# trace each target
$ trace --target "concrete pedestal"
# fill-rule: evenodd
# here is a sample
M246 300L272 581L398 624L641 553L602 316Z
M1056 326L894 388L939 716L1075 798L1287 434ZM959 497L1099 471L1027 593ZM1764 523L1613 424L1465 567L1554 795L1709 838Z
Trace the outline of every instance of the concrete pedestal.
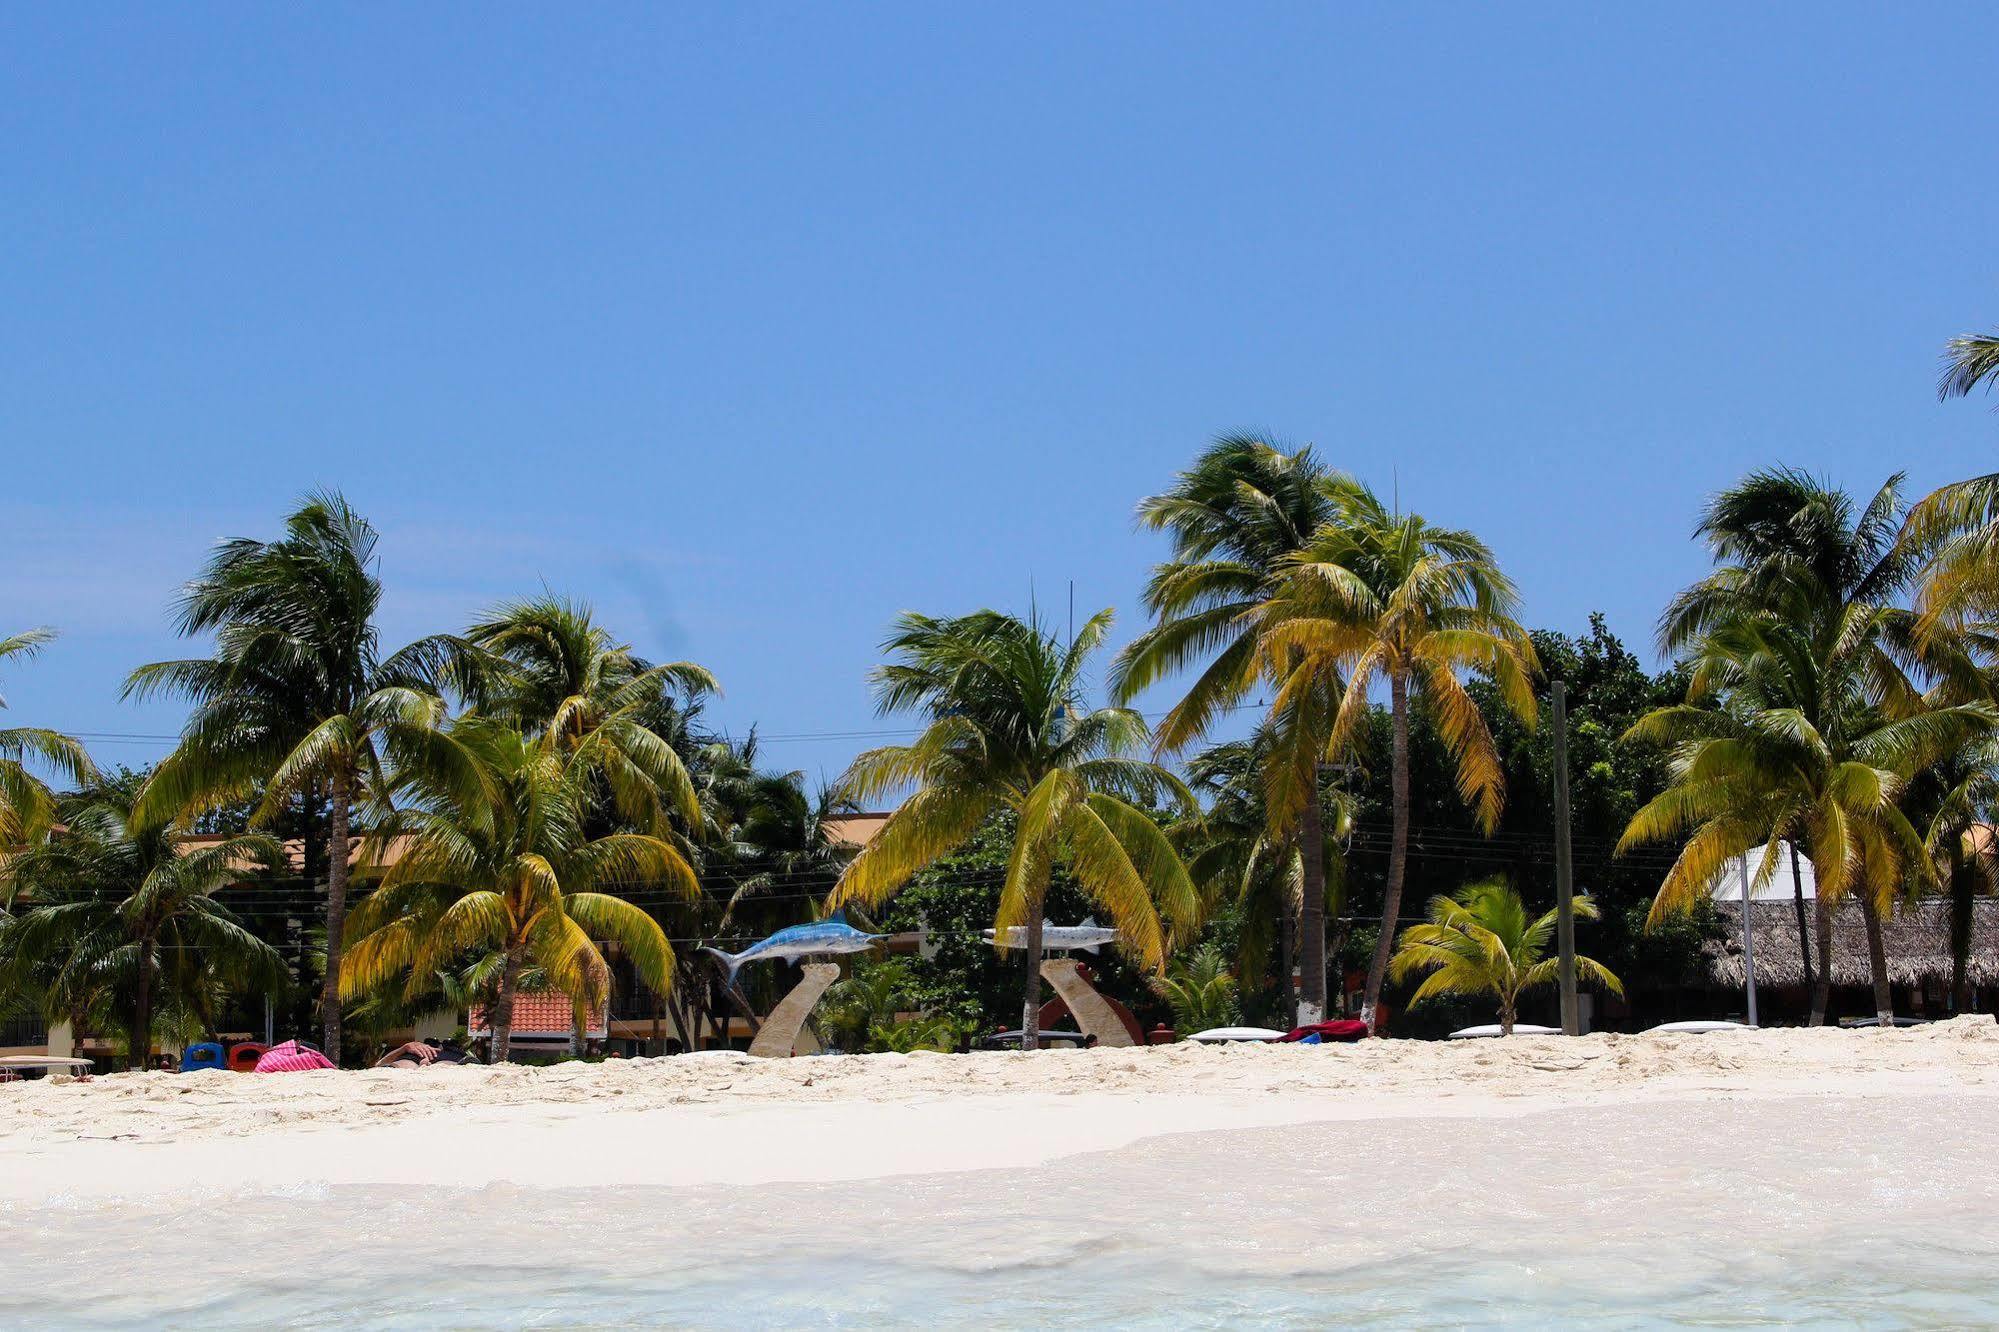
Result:
M1100 994L1078 972L1078 964L1074 959L1045 959L1040 968L1041 974L1059 994L1085 1036L1094 1036L1099 1047L1112 1048L1131 1047L1134 1043L1128 1030Z
M823 993L839 976L839 966L829 963L812 963L802 966L802 979L777 1005L763 1022L748 1051L752 1056L772 1058L792 1056L805 1021Z

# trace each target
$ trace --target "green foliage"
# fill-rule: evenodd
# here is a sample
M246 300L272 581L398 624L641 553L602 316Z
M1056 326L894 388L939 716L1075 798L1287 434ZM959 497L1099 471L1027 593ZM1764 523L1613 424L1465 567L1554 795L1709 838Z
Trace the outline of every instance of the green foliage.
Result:
M1426 977L1411 997L1412 1008L1444 995L1492 996L1498 1003L1502 1035L1510 1035L1517 1017L1520 996L1529 989L1556 982L1560 960L1547 955L1558 924L1555 910L1531 918L1519 894L1501 880L1471 884L1452 897L1437 897L1429 905L1429 920L1401 931L1391 968L1398 981L1417 974ZM1619 994L1624 989L1619 978L1592 958L1580 954L1574 959L1578 981L1598 983ZM1587 897L1577 897L1573 905L1577 919L1594 919L1598 911Z
M1241 1019L1236 980L1227 967L1225 955L1219 948L1205 947L1172 964L1166 977L1154 980L1153 987L1170 1009L1176 1030L1185 1035L1217 1027L1238 1025Z

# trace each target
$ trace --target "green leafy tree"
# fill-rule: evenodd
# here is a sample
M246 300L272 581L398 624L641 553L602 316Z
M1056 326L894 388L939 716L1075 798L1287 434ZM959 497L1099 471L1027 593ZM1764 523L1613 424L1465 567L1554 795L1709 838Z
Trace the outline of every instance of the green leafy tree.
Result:
M1539 668L1531 642L1514 618L1518 597L1487 546L1470 532L1437 527L1419 516L1392 511L1363 483L1343 476L1329 486L1334 515L1290 563L1283 587L1259 613L1265 625L1258 650L1291 668L1272 705L1272 717L1284 717L1333 680L1345 682L1327 745L1329 758L1356 756L1369 714L1369 691L1377 679L1387 681L1390 702L1391 844L1380 936L1367 973L1361 1017L1374 1026L1406 876L1411 816L1411 699L1422 698L1450 755L1459 798L1476 809L1480 825L1488 833L1496 827L1504 804L1504 771L1485 716L1459 674L1482 671L1505 706L1530 722L1537 708L1532 682Z
M478 769L440 728L447 712L439 687L466 678L470 646L447 635L425 639L384 657L374 621L383 589L375 571L376 530L341 498L331 492L309 496L286 521L284 536L274 542L240 539L223 542L180 599L175 620L183 636L214 634L213 657L153 663L134 671L124 687L126 697L178 696L194 705L177 748L153 770L133 812L141 825L158 825L236 801L261 785L265 795L254 818L262 826L278 821L289 802L325 803L326 957L321 1007L325 1051L339 1060L343 1017L337 987L344 941L354 811L369 800L382 805L397 768L419 766L440 781L448 775L464 798L478 795Z
M250 833L188 848L164 825L132 824L132 790L114 785L89 788L61 802L64 832L23 852L7 869L25 909L0 923L0 988L17 987L37 992L48 1020L69 1022L79 1034L88 1018L111 1018L125 1028L131 1068L145 1069L161 1014L208 1029L220 1004L236 989L280 989L289 981L280 956L240 922L216 895L256 875L282 855L273 839Z
M1282 688L1301 664L1292 653L1266 650L1262 609L1278 593L1293 561L1334 512L1327 488L1334 479L1309 447L1288 452L1258 436L1234 435L1219 437L1169 489L1140 503L1140 525L1170 536L1172 557L1154 569L1144 595L1155 623L1120 654L1113 672L1113 696L1123 703L1170 675L1199 667L1194 683L1160 723L1156 739L1162 752L1178 752L1204 737L1218 719L1243 703L1256 687ZM1338 679L1308 671L1267 728L1256 756L1271 844L1299 846L1298 939L1302 977L1298 1021L1322 1016L1326 1006L1326 837L1321 802L1309 796L1320 788L1319 766L1338 694Z
M1145 967L1158 968L1165 951L1166 921L1192 927L1198 912L1197 894L1169 840L1142 805L1167 793L1191 805L1185 785L1158 765L1131 755L1150 740L1143 719L1127 708L1083 709L1082 670L1109 630L1111 612L1100 612L1084 624L1066 649L1039 626L988 610L953 619L906 614L886 646L894 659L876 672L878 705L884 714L916 710L927 723L913 743L870 750L854 760L841 793L860 802L911 786L914 790L844 872L828 904L879 907L922 868L971 838L987 818L1004 808L1016 817L1014 841L994 923L998 931L1025 928L1024 1045L1033 1049L1040 1001L1043 912L1056 863L1066 864L1083 890L1115 923L1124 946Z
M1498 1001L1502 1036L1513 1035L1523 992L1557 980L1560 958L1546 956L1558 922L1555 910L1531 918L1519 894L1501 880L1469 885L1453 897L1437 897L1430 902L1427 922L1404 928L1397 941L1392 966L1397 981L1416 975L1426 976L1411 998L1412 1007L1443 995L1489 995ZM1624 989L1618 977L1594 959L1579 955L1574 959L1578 978L1595 982L1620 995ZM1596 905L1585 894L1572 903L1577 918L1596 919Z
M0 849L14 848L36 840L49 830L55 803L49 788L33 771L31 765L42 765L79 784L92 780L97 773L81 743L52 730L30 727L0 728ZM0 639L0 663L31 660L55 635L43 627Z

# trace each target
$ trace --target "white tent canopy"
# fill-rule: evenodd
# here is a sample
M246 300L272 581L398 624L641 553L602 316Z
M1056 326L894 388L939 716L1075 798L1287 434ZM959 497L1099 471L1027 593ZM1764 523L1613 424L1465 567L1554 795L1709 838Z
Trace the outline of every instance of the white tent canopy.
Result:
M1789 842L1781 842L1776 850L1772 875L1766 883L1756 884L1756 877L1764 862L1766 850L1760 847L1741 857L1731 859L1711 889L1711 898L1717 902L1741 902L1745 861L1754 903L1792 901L1794 896L1792 864L1795 859L1806 900L1813 900L1816 896L1815 872L1811 860L1799 854Z

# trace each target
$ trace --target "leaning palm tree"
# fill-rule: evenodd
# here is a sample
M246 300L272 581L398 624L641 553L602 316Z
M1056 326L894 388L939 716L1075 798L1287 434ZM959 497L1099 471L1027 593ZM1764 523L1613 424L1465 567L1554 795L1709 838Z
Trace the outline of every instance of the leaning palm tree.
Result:
M158 1013L165 1008L212 1022L218 997L240 988L281 989L289 980L279 954L249 931L216 896L275 864L282 852L271 838L253 833L190 846L162 825L131 825L132 795L115 784L86 789L62 802L63 833L28 850L7 868L26 908L0 928L0 974L33 974L48 1018L73 1023L86 1014L117 1015L127 1030L130 1068L147 1067Z
M1489 675L1502 702L1531 724L1537 712L1533 681L1540 668L1532 643L1516 619L1518 596L1488 547L1470 532L1437 527L1420 516L1393 511L1363 482L1342 476L1328 485L1334 515L1289 563L1284 584L1258 614L1263 624L1259 651L1291 666L1271 708L1275 718L1302 707L1332 679L1346 680L1327 743L1328 757L1345 758L1357 750L1371 706L1369 690L1378 679L1387 682L1392 725L1392 837L1380 935L1365 982L1361 1018L1373 1026L1387 973L1406 875L1410 817L1410 711L1413 700L1425 700L1456 768L1458 793L1488 832L1496 827L1504 802L1503 765L1484 717L1459 675L1470 669Z
M607 890L625 884L655 884L686 898L699 892L692 868L673 844L645 833L589 834L590 769L560 747L490 719L468 718L453 725L453 738L479 765L484 781L469 799L457 781L411 768L397 793L404 805L385 816L366 844L367 864L381 867L380 886L355 909L356 939L344 957L338 983L345 998L373 994L400 977L413 995L432 989L439 975L471 967L483 983L496 1063L509 1059L514 1002L527 968L538 967L552 985L585 1009L602 1000L610 971L594 939L611 939L622 947L642 983L661 995L669 988L675 955L664 933L647 912Z
M1256 435L1231 435L1218 438L1168 490L1141 502L1139 524L1170 535L1172 557L1154 569L1144 596L1156 623L1121 653L1113 670L1113 697L1122 704L1171 674L1198 667L1201 672L1156 730L1160 752L1175 753L1203 738L1219 718L1241 705L1259 683L1277 689L1290 672L1283 656L1258 651L1259 608L1277 591L1290 560L1333 513L1325 487L1331 475L1309 447L1289 452ZM1268 818L1271 841L1300 847L1297 940L1303 981L1296 1021L1315 1021L1324 1015L1326 1000L1325 832L1321 804L1306 793L1319 791L1318 765L1337 696L1336 682L1320 681L1270 728L1258 756L1258 775L1270 798L1257 802Z
M310 496L289 518L279 541L240 539L221 543L202 574L183 589L175 620L182 635L214 634L215 656L143 665L125 682L125 697L180 696L195 705L176 749L155 768L134 809L140 824L157 825L263 791L255 819L268 824L294 799L326 807L326 970L321 1002L325 1050L339 1059L342 1017L338 989L355 810L385 795L396 767L415 763L435 774L455 773L463 795L477 789L477 772L440 728L447 710L438 690L463 678L475 651L464 641L437 635L382 656L374 619L383 592L375 570L376 531L335 492Z
M1007 811L1018 820L994 927L1004 936L1014 927L1024 927L1026 969L1022 1048L1035 1049L1041 978L1043 906L1054 868L1065 863L1081 888L1115 923L1126 951L1145 968L1159 968L1168 923L1188 927L1198 916L1197 894L1179 857L1145 806L1168 794L1185 807L1193 802L1182 782L1152 762L1131 756L1151 738L1140 715L1125 708L1084 709L1082 669L1107 635L1113 616L1107 609L1085 622L1066 649L1039 625L989 610L951 619L905 614L885 647L895 658L874 673L881 712L916 711L927 723L913 743L870 750L856 758L842 783L842 794L859 801L916 788L840 876L828 905L875 907L887 900L916 872L970 838L989 817Z
M41 727L0 728L0 849L14 848L34 840L50 828L55 798L29 765L40 765L80 784L95 778L95 770L82 745L71 737ZM0 662L31 659L54 635L52 630L41 628L0 639Z
M588 605L548 595L501 604L466 631L466 638L489 654L481 710L580 757L601 775L620 819L659 832L670 813L690 829L698 827L700 815L692 779L669 737L685 705L719 688L707 670L688 662L656 664L645 661L598 623Z
M1411 998L1412 1006L1443 995L1490 995L1499 1001L1501 1036L1512 1036L1523 992L1557 980L1561 959L1546 955L1559 918L1555 910L1531 919L1520 896L1503 880L1471 884L1453 897L1435 897L1430 904L1428 922L1407 927L1400 933L1393 961L1393 975L1398 982L1418 973L1427 976ZM1622 982L1598 961L1580 954L1573 960L1578 977L1593 981L1621 996ZM1574 914L1581 919L1597 919L1597 907L1586 895L1574 899Z

